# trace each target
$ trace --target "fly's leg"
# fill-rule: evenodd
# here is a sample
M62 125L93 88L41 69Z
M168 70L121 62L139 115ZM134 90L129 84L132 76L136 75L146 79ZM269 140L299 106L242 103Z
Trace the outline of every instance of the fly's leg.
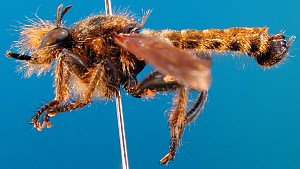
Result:
M52 125L50 121L50 117L52 117L60 113L65 112L70 112L76 109L81 108L82 108L91 102L91 101L89 98L88 100L82 101L81 100L73 101L65 105L59 105L59 104L53 107L48 111L45 114L43 118L43 120L40 131L41 130L45 127L49 128L53 126Z
M170 138L170 142L169 151L160 161L161 165L167 163L173 159L180 144L181 138L184 131L184 128L186 124L186 120L185 122L186 117L185 110L186 112L187 100L188 90L187 88L183 86L184 87L178 88L178 95L174 102L175 105L169 118Z
M44 126L42 128L42 124L39 121L39 117L46 111L53 108L54 107L55 107L60 104L60 102L56 100L53 100L49 102L45 105L40 108L35 114L32 118L30 122L29 123L33 125L33 127L37 129L39 131L41 131L42 130ZM49 127L51 126L46 126Z
M155 71L149 75L140 83L136 85L130 86L126 86L126 90L133 96L138 98L148 96L153 96L155 92L174 90L176 90L179 86L183 85L180 83L175 79L171 76L167 75L164 75L157 71ZM186 50L189 54L195 56L193 57L201 59L204 61L208 61L210 64L211 60L211 56L209 52L199 51L190 50ZM202 75L201 72L199 75L199 77L206 77L208 72L205 69ZM203 78L203 81L207 81L207 79Z
M155 71L148 76L140 83L135 86L131 87L128 87L128 92L133 96L139 98L148 96L149 97L153 97L156 91L157 92L164 91L175 90L180 86L181 86L173 77L166 75L168 76L166 76L162 74L157 71Z
M39 121L40 116L42 115L49 110L57 106L67 99L68 99L69 95L69 92L67 84L69 80L70 74L67 70L64 70L63 55L62 57L61 55L57 57L57 62L55 66L55 86L56 84L55 95L56 95L55 99L49 102L40 108L32 118L30 122L30 123L34 125L32 126L38 130L42 130L43 126ZM11 52L7 52L5 56L12 58L26 62L33 64L50 64L52 58L46 58L48 59L42 58L38 58L28 55L20 54Z
M66 104L58 104L52 107L46 111L45 112L44 110L45 114L43 118L42 124L41 126L42 128L46 126L51 126L50 119L50 117L52 117L63 112L70 112L76 109L81 108L90 103L94 92L98 82L100 78L101 72L101 68L97 69L95 73L91 78L92 78L91 82L88 87L87 92L82 97L82 98L75 100L77 101L72 101Z
M200 95L198 96L197 100L194 104L192 108L186 113L186 123L188 124L196 119L201 113L204 108L205 103L206 103L208 96L208 92L206 91L202 91Z
M165 164L174 159L177 150L180 144L181 138L183 134L185 126L198 117L203 109L205 103L207 99L208 93L207 91L201 91L201 93L198 97L191 109L187 111L186 109L187 103L188 88L178 82L170 76L166 76L156 71L152 73L148 76L139 84L131 88L128 92L132 95L139 98L139 97L154 96L155 92L163 92L173 90L177 90L178 96L174 101L174 108L173 108L169 118L170 138L169 152L160 160L160 164Z
M94 92L100 79L103 74L104 70L106 67L101 64L99 64L96 68L94 73L89 75L90 76L90 80L89 85L85 93L81 97L81 98L63 105L58 105L46 112L44 117L42 126L46 126L50 123L49 118L54 116L63 112L70 112L76 109L81 108L90 103ZM69 70L73 72L78 72L77 76L80 78L84 78L87 73L88 73L87 69L83 63L77 56L65 51L65 54L67 54L70 63L66 63L68 70ZM113 67L112 68L112 74L116 73Z
M207 99L207 92L201 92L201 93L191 109L187 112L186 111L186 107L188 98L187 95L188 93L186 87L182 87L178 89L178 95L175 101L174 100L175 106L175 107L170 115L169 119L170 137L170 142L169 151L160 161L161 164L166 164L174 159L175 156L181 141L181 138L183 134L186 125L187 125L192 121L196 119L200 114L204 107L204 105Z
M65 105L60 105L47 112L44 117L43 122L45 124L49 122L49 117L51 117L62 112L70 112L73 110L84 107L86 105L91 102L91 99L92 97L98 82L100 78L101 70L99 65L98 68L93 76L90 84L89 85L87 92L82 98L82 99L75 101L73 101Z
M49 117L53 116L61 112L67 111L71 111L75 109L83 107L90 102L92 93L94 90L97 82L99 78L99 73L95 74L93 83L91 83L87 94L82 101L76 101L65 104L65 103L69 98L69 88L68 84L71 74L75 74L82 78L86 75L88 71L86 65L75 55L67 50L63 49L63 51L57 58L57 62L55 66L55 87L56 85L55 94L55 100L51 101L39 109L39 110L32 118L31 122L35 128L40 131L45 127L51 127L52 125L49 120ZM44 114L42 122L39 122L39 118ZM25 56L28 57L30 56Z
M39 117L46 112L60 105L61 103L66 101L69 97L69 91L68 82L70 78L70 72L65 69L64 68L64 58L65 57L61 56L57 58L57 62L55 66L55 87L56 85L55 94L55 99L51 101L45 105L40 108L32 118L30 122L32 125L33 123L33 127L40 131L41 130L46 126L51 128L51 124L49 123L42 123L42 125L39 121Z

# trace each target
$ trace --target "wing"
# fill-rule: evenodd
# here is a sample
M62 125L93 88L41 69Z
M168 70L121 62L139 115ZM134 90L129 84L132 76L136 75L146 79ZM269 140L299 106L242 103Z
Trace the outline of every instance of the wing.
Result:
M141 34L120 34L113 37L117 44L136 56L138 58L145 60L149 64L154 67L160 72L166 75L172 76L176 79L182 83L186 84L192 88L198 90L206 91L210 87L211 81L211 60L209 59L197 58L193 53L177 48L170 42L165 39Z

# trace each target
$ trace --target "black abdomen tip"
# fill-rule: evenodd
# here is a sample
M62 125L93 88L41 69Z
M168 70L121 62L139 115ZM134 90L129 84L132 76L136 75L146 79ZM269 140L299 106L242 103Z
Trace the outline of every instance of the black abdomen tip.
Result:
M288 42L286 40L284 35L282 34L277 34L270 38L270 43L269 47L267 51L261 55L257 56L257 63L264 67L269 67L273 66L277 64L281 61L287 56L289 47L292 43L294 38L296 37L292 36Z

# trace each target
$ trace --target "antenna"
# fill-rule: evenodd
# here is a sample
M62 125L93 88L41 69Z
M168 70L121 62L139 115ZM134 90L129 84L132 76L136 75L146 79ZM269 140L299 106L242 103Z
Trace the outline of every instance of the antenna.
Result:
M120 146L122 162L122 169L129 169L129 165L127 149L126 141L125 128L123 116L122 102L121 98L120 87L118 87L116 91L116 107L118 126L119 138L120 142ZM111 0L103 0L105 1L105 5L106 15L112 15Z

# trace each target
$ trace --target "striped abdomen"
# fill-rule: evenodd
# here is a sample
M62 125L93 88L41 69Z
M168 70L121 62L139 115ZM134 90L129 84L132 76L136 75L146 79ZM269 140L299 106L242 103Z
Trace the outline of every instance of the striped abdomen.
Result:
M288 53L288 48L291 44L291 42L287 43L284 35L280 34L270 35L267 28L228 28L230 29L218 30L220 29L196 30L183 30L179 31L169 30L165 30L158 32L150 30L144 30L142 33L150 35L154 35L169 39L175 46L184 49L193 49L201 51L205 51L210 50L218 52L222 52L231 51L239 53L245 53L251 57L255 57L258 63L259 64L264 67L269 67L274 65L278 63L285 58Z

